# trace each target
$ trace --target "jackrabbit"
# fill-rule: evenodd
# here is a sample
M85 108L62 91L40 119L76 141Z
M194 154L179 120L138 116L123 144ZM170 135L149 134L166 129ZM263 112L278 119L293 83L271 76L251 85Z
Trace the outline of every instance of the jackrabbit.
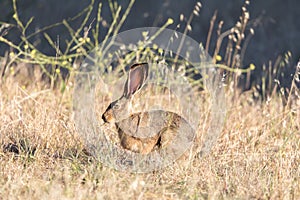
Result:
M139 64L135 64L130 67L128 78L125 84L123 95L118 99L110 104L102 116L105 123L111 123L115 124L118 131L118 135L120 139L121 146L126 149L136 153L147 154L156 149L161 149L166 148L166 153L172 153L176 158L178 154L174 152L178 148L180 152L184 151L188 144L191 144L195 135L194 131L186 120L176 113L162 110L153 110L144 112L130 113L129 108L132 96L142 88L148 76L148 69L149 67L147 63L141 63ZM171 142L175 144L168 147ZM182 143L183 145L177 146Z

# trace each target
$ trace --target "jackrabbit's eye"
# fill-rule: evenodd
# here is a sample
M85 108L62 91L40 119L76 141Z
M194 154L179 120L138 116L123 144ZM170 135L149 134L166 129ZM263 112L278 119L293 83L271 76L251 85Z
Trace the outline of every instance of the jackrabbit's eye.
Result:
M112 107L114 111L115 110L119 110L121 107L122 106L118 103L117 103Z

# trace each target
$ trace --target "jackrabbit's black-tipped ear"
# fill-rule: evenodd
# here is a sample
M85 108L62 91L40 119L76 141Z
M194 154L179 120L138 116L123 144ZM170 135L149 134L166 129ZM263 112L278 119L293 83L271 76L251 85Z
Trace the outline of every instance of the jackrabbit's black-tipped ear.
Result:
M140 64L135 64L130 67L129 74L128 78L125 84L124 90L124 94L123 95L127 98L128 98L132 95L138 90L140 89L146 80L148 75L148 63L138 63Z

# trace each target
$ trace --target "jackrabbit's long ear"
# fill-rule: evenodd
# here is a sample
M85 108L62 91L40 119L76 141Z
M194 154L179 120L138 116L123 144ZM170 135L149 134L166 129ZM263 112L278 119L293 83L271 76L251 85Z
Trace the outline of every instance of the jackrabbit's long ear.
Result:
M130 67L129 74L128 78L125 84L124 90L124 94L123 95L127 98L128 98L141 88L147 78L148 74L148 63L138 63L140 64L135 64Z

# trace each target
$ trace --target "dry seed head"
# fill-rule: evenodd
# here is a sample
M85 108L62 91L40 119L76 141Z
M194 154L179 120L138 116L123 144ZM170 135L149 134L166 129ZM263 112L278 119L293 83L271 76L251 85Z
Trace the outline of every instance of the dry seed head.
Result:
M237 29L238 28L241 28L241 22L238 21L236 24Z
M36 48L35 50L34 48L30 53L31 56L34 57L35 57L35 56L37 52Z
M167 23L168 24L170 25L174 23L174 20L172 18L168 18Z
M284 95L285 95L285 92L283 87L281 87L280 90L281 94Z
M232 34L232 38L233 42L237 42L237 37L236 39L235 35Z
M60 74L60 69L58 68L54 70L56 71L55 72L58 74Z
M220 21L218 27L220 30L222 26L223 26L224 22L225 21Z
M199 7L197 3L194 8L195 10L199 12L201 7L200 5Z
M108 27L108 22L107 24L106 20L102 20L102 26L104 27Z
M240 31L237 29L235 29L234 32L238 37L240 35Z
M222 56L220 55L216 55L216 61L221 61L222 60Z
M16 74L15 73L14 67L10 67L10 74L12 75Z
M180 14L180 21L183 21L184 19L184 15L182 14Z
M148 31L144 31L143 33L142 31L142 35L144 39L148 38L148 34L149 32Z
M244 33L241 33L240 35L243 40L245 36Z
M245 12L244 15L244 22L246 22L250 17L250 16L249 12Z
M15 56L15 53L14 52L10 52L9 55L10 59L11 58Z
M231 28L230 32L233 33L234 33L235 29L234 27L232 28Z
M278 79L274 79L274 82L278 84L279 85L280 85L280 81Z
M174 34L177 39L178 37L178 35L176 31Z
M249 67L250 67L250 70L254 70L256 68L254 64L252 62Z

